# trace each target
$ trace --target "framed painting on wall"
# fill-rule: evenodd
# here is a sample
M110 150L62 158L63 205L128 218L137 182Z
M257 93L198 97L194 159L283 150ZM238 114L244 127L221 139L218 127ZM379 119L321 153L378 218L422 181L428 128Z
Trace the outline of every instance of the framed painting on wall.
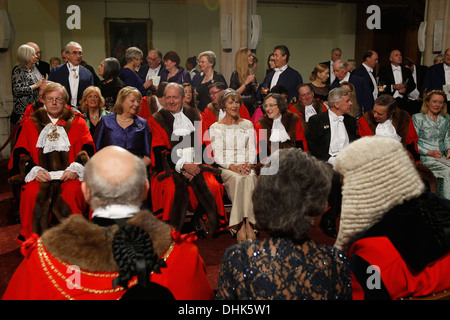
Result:
M144 59L151 47L151 19L115 19L105 18L104 23L105 27L106 51L106 57L114 57L118 59L122 66L126 64L125 55L125 51L130 47L134 46L142 50Z

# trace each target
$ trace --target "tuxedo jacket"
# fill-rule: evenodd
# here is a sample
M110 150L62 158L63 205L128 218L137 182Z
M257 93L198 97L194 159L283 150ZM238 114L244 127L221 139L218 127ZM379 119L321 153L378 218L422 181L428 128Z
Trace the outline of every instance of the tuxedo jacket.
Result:
M325 112L323 112L310 117L305 134L309 151L315 157L323 161L327 161L330 157L329 150L331 139L331 132L329 116L330 109ZM358 138L356 119L349 115L344 115L344 124L349 138L349 142L352 142Z
M36 63L35 66L37 69L41 74L44 78L48 75L50 74L50 67L49 63L48 63L44 61L40 60L39 63Z
M354 85L356 93L356 96L359 108L360 114L363 114L373 109L374 102L373 97L372 90L367 82L362 77L355 74L352 72L348 81ZM330 89L331 90L340 86L340 81L336 78L334 82L331 84Z
M71 100L72 96L70 88L69 79L69 70L66 62L64 64L57 66L51 70L48 80L59 83L65 87L68 93L69 97L69 103ZM80 65L79 68L79 83L77 97L77 106L72 106L75 107L79 106L84 90L88 87L94 85L94 81L92 73L84 67Z
M277 84L278 85L282 86L288 90L288 102L290 102L292 98L298 96L297 89L298 86L303 83L302 77L299 72L295 70L288 66L287 69L280 74ZM263 84L268 84L269 88L273 77L275 73L275 70L271 70L266 76L258 89L258 100L262 99L261 98L261 89Z
M141 66L138 71L139 76L145 81L146 80L146 76L147 74L149 69L149 65L147 64L142 66ZM165 66L162 62L161 67L158 73L158 76L161 76L161 73L164 69L165 71Z
M423 85L424 81L428 68L427 66L421 65L415 65L416 77L416 87L419 92L422 90Z
M444 63L440 63L429 67L425 76L424 82L420 91L420 96L422 97L424 91L428 91L436 89L442 90L442 88L445 83L445 78Z
M379 76L379 81L383 81L386 87L383 93L393 95L398 90L391 90L391 86L395 84L395 80L394 75L391 64L380 69L378 76ZM414 81L411 70L403 66L400 66L401 70L403 84L406 82L406 93L402 94L403 98L407 98L407 95L413 91L416 87L415 81Z
M370 90L370 95L367 96L364 100L364 105L363 103L364 108L364 112L366 112L372 109L373 109L374 100L373 98L373 94L372 94L375 88L371 78L368 71L367 70L363 65L361 65L355 69L352 73L352 75L356 75L361 77L362 79L366 84ZM373 75L376 80L376 76L374 73Z

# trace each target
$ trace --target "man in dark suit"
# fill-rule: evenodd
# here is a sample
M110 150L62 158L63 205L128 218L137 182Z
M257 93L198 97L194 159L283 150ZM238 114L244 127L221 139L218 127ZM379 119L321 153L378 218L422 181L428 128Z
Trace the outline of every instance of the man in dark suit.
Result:
M328 68L330 73L330 77L327 80L327 84L330 84L334 82L335 78L333 66L336 60L340 59L342 54L342 50L339 48L333 48L330 55L330 60L323 62L319 63L326 65Z
M50 71L50 66L48 62L42 61L42 52L37 44L33 42L31 42L25 43L35 49L35 53L38 59L38 60L35 65L36 68L40 73L42 77L42 78L46 78L49 75Z
M310 117L305 134L309 151L315 157L333 166L335 158L340 151L350 143L358 138L356 119L349 115L352 104L348 89L339 87L331 90L328 97L329 110ZM336 217L340 213L341 201L341 189L340 176L334 172L331 190L328 199L330 209L323 215L320 226L327 235L332 237L336 237Z
M81 45L75 42L69 42L65 48L66 56L68 60L67 63L65 63L52 69L49 76L48 80L62 84L66 89L69 95L69 99L68 104L74 107L78 107L84 91L87 87L94 85L94 79L92 73L87 69L81 65L83 53Z
M421 91L420 92L421 96L423 96L423 92L432 90L437 89L442 90L444 85L450 83L450 47L445 51L444 58L444 62L442 63L436 64L428 68ZM450 94L447 91L446 94Z
M294 96L295 98L297 94L297 87L303 83L302 77L299 72L288 66L288 63L290 55L289 51L287 47L283 45L279 45L274 48L273 52L273 56L275 65L275 69L271 70L266 76L261 84L258 89L257 96L257 100L262 100L261 90L264 85L267 85L269 90L276 85L282 86L288 90L288 104Z
M364 103L366 104L359 107L364 107L364 113L373 109L374 102L378 95L378 90L376 80L376 73L375 68L378 63L378 53L372 50L368 50L363 56L363 63L352 72L352 75L357 75L363 78L363 79L371 90L372 95L367 97L367 102Z
M380 69L379 74L379 85L383 84L385 86L383 89L383 93L393 96L397 101L398 107L409 112L407 109L408 105L408 95L414 90L416 86L412 75L411 70L401 65L402 63L402 53L396 49L391 51L389 61L390 59L390 64Z
M162 52L158 49L153 49L148 52L147 57L147 62L149 63L140 67L138 73L143 80L145 81L150 79L154 76L161 76L162 71L165 69L164 63L162 61ZM147 90L153 92L151 93L156 93L157 87L158 86L154 86L152 81L152 85Z
M366 110L364 106L370 105L372 94L371 90L368 84L363 79L363 78L348 71L348 62L341 59L337 59L333 65L334 71L336 78L329 88L332 89L339 87L342 82L348 82L352 83L355 88L356 94L356 98L358 103L359 109L358 111L359 115L365 114Z

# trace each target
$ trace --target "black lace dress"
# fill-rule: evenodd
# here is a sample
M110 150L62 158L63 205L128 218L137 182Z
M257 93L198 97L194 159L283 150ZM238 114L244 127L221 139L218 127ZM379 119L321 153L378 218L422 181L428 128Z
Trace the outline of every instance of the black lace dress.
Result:
M262 299L285 300L328 300L351 299L351 286L348 260L341 251L335 248L324 246L310 240L297 244L290 239L269 237L255 242L235 245L227 249L222 259L216 298L220 300L258 300Z

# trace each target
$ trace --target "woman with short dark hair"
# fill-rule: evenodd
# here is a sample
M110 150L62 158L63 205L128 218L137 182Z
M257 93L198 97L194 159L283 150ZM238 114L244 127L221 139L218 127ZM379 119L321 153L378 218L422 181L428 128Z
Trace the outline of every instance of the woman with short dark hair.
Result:
M258 241L233 246L227 249L222 259L216 298L236 300L253 299L296 300L351 299L349 266L347 260L340 250L321 245L309 239L307 234L316 219L326 208L328 195L331 185L331 171L327 165L306 153L293 147L276 151L270 158L269 164L261 170L261 174L254 190L252 200L258 229L267 232L269 236Z
M159 81L166 82L175 82L179 84L187 83L191 83L191 79L190 75L184 68L180 66L180 58L178 54L174 51L170 51L165 54L163 58L165 69L161 71L161 80Z

